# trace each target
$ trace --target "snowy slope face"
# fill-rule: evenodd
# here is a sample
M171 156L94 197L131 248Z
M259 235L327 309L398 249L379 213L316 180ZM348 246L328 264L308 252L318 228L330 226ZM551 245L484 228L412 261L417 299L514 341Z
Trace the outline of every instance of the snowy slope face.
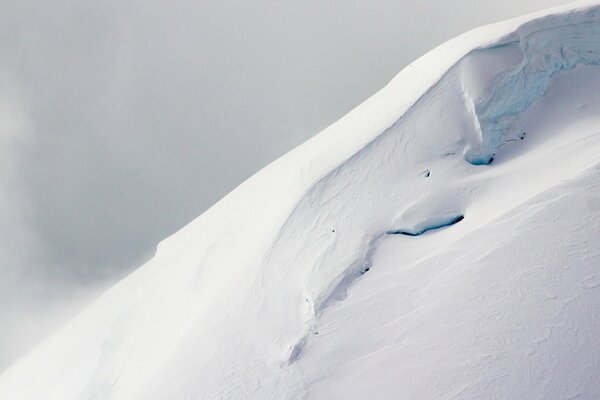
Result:
M468 55L464 61L472 65L465 77L465 98L472 106L478 139L472 148L467 149L466 159L475 164L486 164L493 160L493 154L507 134L518 129L517 118L536 98L543 96L554 76L562 71L572 69L579 65L600 65L600 26L597 9L590 10L568 16L552 16L524 24L516 32L490 49L483 49ZM477 75L486 74L482 82L476 82L477 89L471 88L473 74ZM469 62L469 58L477 59L475 67ZM499 61L499 65L492 65L491 60Z
M386 87L335 124L255 175L194 221L158 246L156 257L107 292L66 326L0 376L0 399L363 399L600 398L600 345L594 333L600 330L599 244L600 192L597 183L600 153L600 8L590 2L478 29L442 45L406 68Z

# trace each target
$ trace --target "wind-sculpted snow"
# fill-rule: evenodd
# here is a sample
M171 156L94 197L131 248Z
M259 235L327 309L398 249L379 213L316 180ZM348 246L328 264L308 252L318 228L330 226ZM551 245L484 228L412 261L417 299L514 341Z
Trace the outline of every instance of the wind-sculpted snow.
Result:
M518 46L521 53L521 62L490 80L487 96L477 101L475 105L475 113L480 133L481 146L468 150L465 156L468 161L474 164L489 164L493 158L493 154L501 144L507 132L515 127L515 120L518 115L528 108L535 99L544 95L550 82L557 73L572 69L579 65L600 65L600 14L596 8L586 12L567 17L550 17L524 24L517 30L516 39L496 45L491 50L498 49L505 46Z
M283 252L289 257L287 230L315 239L314 248L310 240L293 259L300 263L310 258L306 253L322 255L313 265L320 267L308 275L308 291L318 311L322 304L331 304L332 292L340 292L340 282L353 282L362 265L368 264L367 255L375 238L386 230L395 213L422 195L416 193L431 185L414 171L417 166L438 162L441 156L451 159L462 153L466 160L475 165L489 164L512 131L516 135L521 134L519 116L538 98L543 96L552 80L562 71L568 71L579 65L597 65L600 61L600 18L598 7L570 14L545 17L523 24L513 33L507 34L495 43L472 50L459 60L392 125L370 143L314 185L288 219L269 255L274 258L280 242L284 245ZM434 228L446 225L446 219L456 221L469 201L468 187L449 187L431 196L434 202L453 203L453 210L445 214L423 205L422 220L415 227L405 229L407 234L418 234L428 230L428 219ZM320 231L330 232L325 226L336 230L325 240ZM285 261L269 259L277 265ZM397 192L396 187L402 187L403 193ZM471 109L464 102L472 102Z
M594 183L600 160L600 89L598 5L589 2L477 29L436 48L400 72L385 88L327 129L253 176L183 229L160 243L154 258L104 294L83 313L0 376L0 399L30 400L295 399L345 398L416 399L544 398L576 398L599 398L600 350L593 338L600 327L597 267L600 262L597 235L600 216L600 188Z
M456 224L464 219L464 215L442 215L438 216L436 215L426 219L417 225L405 228L398 228L387 231L386 234L399 234L411 236L419 236L427 232Z

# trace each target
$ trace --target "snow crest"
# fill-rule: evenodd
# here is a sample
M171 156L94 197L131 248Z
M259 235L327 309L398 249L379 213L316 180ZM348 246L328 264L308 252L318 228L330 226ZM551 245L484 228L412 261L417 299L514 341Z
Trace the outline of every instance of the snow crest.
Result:
M515 292L504 277L521 276L521 262L543 259L553 268L572 264L570 279L585 285L557 286L561 305L574 298L581 310L597 306L597 276L593 270L600 256L594 247L596 224L582 224L580 216L553 226L547 216L535 217L545 203L533 199L585 174L596 177L600 142L598 131L600 100L600 9L596 2L586 2L477 29L438 47L401 71L386 87L324 131L257 173L187 226L158 245L157 256L108 291L60 331L0 375L0 398L21 400L134 399L203 399L398 398L399 391L412 399L483 398L518 389L505 398L549 398L531 390L550 388L555 377L565 372L542 347L560 332L565 348L591 347L585 366L600 374L588 334L599 319L592 313L575 315L581 337L561 332L561 316L545 298L546 287L534 288L541 296L527 300L534 305L508 321L485 313L494 306L509 316L526 294L525 288ZM524 221L552 232L545 240L564 244L562 229L578 233L577 249L560 254L552 249L538 256L510 251L511 246L520 246L519 233L530 240L536 233L517 225ZM530 378L506 355L516 353L514 344L523 342L532 366L553 366ZM582 199L578 185L572 201L588 207L600 219L600 196ZM546 314L556 316L543 327L515 324ZM561 359L574 383L587 379L569 360ZM535 273L549 280L557 271L534 266ZM550 196L557 214L569 204ZM497 257L489 256L497 243L509 243ZM563 385L566 397L584 393ZM370 373L370 381L357 379L361 372ZM444 329L452 333L452 342L445 341ZM475 292L471 282L486 282ZM489 308L477 308L483 296ZM582 180L596 194L598 186ZM545 281L527 280L528 287ZM590 384L584 388L599 395Z
M486 97L474 100L476 121L479 131L479 143L472 148L467 149L465 156L468 161L477 165L490 163L493 159L493 154L501 144L507 132L515 128L515 121L519 114L526 110L536 98L543 96L556 73L572 69L579 65L600 65L600 11L596 8L578 14L567 16L552 16L523 24L510 39L487 49L493 51L503 47L518 47L520 62L490 79Z

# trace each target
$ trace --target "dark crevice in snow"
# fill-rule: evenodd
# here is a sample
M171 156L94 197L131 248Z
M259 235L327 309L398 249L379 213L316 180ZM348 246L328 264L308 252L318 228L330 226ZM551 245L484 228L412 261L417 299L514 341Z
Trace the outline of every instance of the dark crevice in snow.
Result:
M475 160L469 160L469 162L473 165L479 166L484 165L488 165L492 164L495 158L495 153L491 154L493 155L487 157L487 158L482 157Z
M389 234L394 235L398 234L412 236L418 236L424 233L429 231L438 229L456 224L464 219L464 215L455 215L457 216L444 217L437 219L433 220L428 224L423 224L417 228L411 229L401 229L389 230L385 233Z

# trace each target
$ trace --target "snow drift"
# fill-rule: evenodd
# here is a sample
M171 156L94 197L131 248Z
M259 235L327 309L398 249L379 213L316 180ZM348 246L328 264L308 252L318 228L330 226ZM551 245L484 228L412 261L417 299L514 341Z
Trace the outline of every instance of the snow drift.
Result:
M403 70L389 85L320 134L260 171L187 226L159 244L154 258L101 296L95 303L0 376L0 399L363 399L600 398L600 344L595 334L600 330L600 245L597 240L600 222L600 6L586 2L477 29L438 47Z

